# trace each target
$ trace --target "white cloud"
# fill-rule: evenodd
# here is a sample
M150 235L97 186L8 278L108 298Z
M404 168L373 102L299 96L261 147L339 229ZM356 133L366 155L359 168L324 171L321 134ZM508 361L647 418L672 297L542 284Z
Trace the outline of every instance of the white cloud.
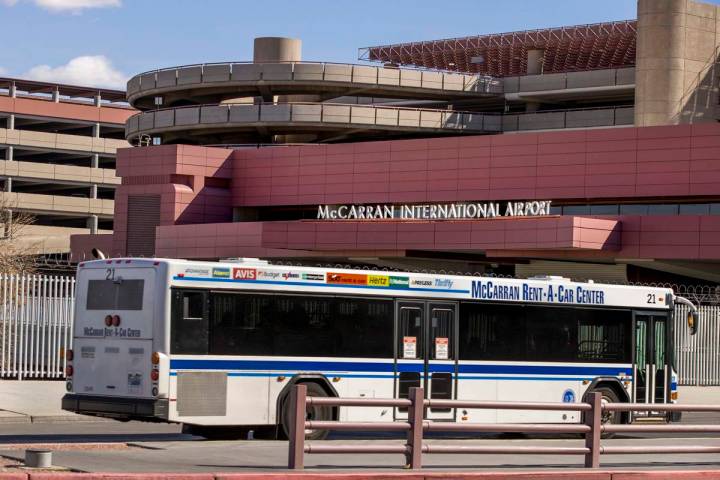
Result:
M122 6L122 0L25 0L31 1L40 7L53 12L66 12L79 13L85 9L116 7ZM20 0L0 0L5 6L14 6Z
M42 81L85 86L90 86L119 89L125 89L127 76L115 68L107 57L100 55L94 56L80 56L72 59L66 64L54 67L47 65L38 65L27 71L22 77Z

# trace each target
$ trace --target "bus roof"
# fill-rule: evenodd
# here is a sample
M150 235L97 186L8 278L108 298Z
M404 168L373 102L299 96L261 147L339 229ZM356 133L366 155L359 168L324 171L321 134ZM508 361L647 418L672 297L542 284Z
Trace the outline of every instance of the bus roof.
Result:
M175 259L118 258L81 262L77 270L95 268L160 267L168 271L168 286L185 286L197 288L259 290L288 293L321 293L332 294L377 295L455 300L465 299L600 307L621 307L655 309L670 309L674 301L673 291L668 288L606 284L590 282L574 282L567 278L550 276L524 279L481 276L467 276L442 273L390 271L343 268L276 265L257 259L243 259L215 262L192 261Z

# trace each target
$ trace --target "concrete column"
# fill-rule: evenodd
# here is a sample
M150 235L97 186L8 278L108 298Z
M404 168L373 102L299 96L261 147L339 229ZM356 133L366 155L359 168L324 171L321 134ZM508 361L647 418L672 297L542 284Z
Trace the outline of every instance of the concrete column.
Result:
M14 130L15 128L15 114L10 114L8 118L7 119L7 128L11 130Z
M91 160L91 168L99 168L99 154L93 154Z
M100 107L101 105L102 98L100 94L101 93L99 93L95 95L94 100L94 105Z
M717 6L688 0L638 0L638 11L636 55L635 126L646 126L716 121L718 98L718 63L720 36L716 31L720 23L720 12Z
M90 198L93 199L97 199L98 192L98 188L96 184L94 184L90 186Z
M9 193L13 192L12 191L12 179L13 178L9 177L5 179L4 190L4 192Z
M302 44L301 40L297 39L281 37L259 37L254 39L253 63L260 63L289 62L301 60L301 50Z
M52 98L55 103L59 103L60 99L60 94L58 86L57 88L56 86L52 93Z
M95 123L93 126L93 137L98 138L100 137L100 129L101 131L100 123Z
M527 75L538 75L543 73L543 62L545 50L543 49L528 49L527 52Z
M12 82L9 88L9 96L13 98L15 98L17 93L16 86L14 82Z
M301 61L302 42L298 39L279 37L259 37L254 39L254 44L253 59L254 63L263 63L294 62ZM319 102L321 98L317 95L282 95L278 96L264 95L262 100L265 102ZM311 142L317 139L317 135L311 134L297 134L295 135L279 135L275 136L275 143L294 143Z
M87 218L87 228L90 229L90 233L95 235L98 231L98 216L96 215L91 215L91 216Z
M7 146L6 149L6 156L5 160L9 161L13 161L14 157L14 147L12 146Z

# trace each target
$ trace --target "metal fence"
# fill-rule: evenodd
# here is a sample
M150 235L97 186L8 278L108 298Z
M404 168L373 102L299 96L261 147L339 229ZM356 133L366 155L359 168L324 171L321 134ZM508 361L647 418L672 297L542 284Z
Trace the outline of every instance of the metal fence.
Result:
M1 274L0 279L0 378L33 379L64 378L65 366L65 351L71 347L75 280L71 277L44 275L11 275Z
M697 335L689 336L686 320L688 310L687 306L677 305L675 312L675 327L674 331L675 341L676 365L678 372L680 385L693 386L720 386L720 305L700 305L699 310L699 316L700 320Z

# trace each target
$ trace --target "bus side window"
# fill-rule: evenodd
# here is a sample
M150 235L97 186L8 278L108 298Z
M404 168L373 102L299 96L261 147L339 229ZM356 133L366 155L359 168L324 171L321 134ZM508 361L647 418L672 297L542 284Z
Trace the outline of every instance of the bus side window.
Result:
M203 291L181 290L174 290L172 299L171 353L178 354L208 354L208 293Z

